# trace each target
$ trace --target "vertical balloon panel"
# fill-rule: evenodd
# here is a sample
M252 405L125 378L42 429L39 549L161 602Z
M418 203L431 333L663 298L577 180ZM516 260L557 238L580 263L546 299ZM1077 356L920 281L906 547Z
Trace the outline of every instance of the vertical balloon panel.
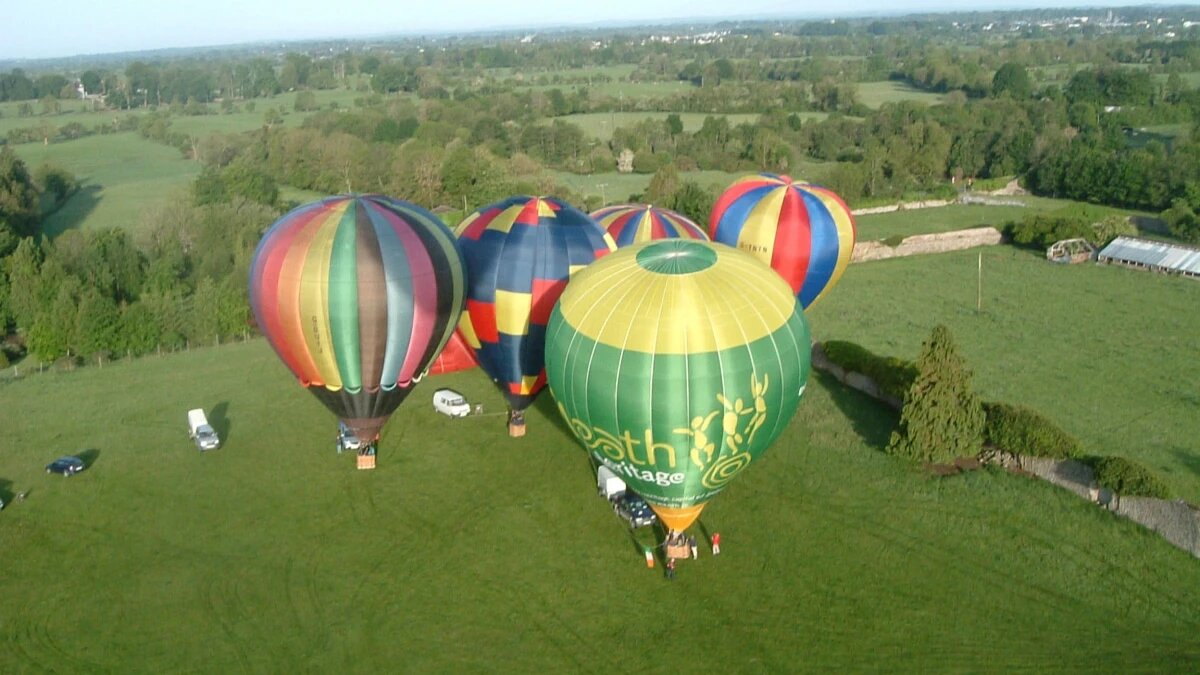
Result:
M583 271L564 293L551 318L547 344L547 376L560 411L583 446L646 499L671 529L686 529L709 499L766 450L792 419L808 378L810 338L806 321L792 292L771 270L749 256L727 247L684 240L666 240L623 249Z
M448 227L433 214L413 204L378 195L333 197L297 208L274 223L262 239L250 267L250 300L257 322L278 355L299 381L363 439L375 439L388 416L395 410L451 336L465 297L465 272L454 239Z
M462 336L475 353L480 365L502 389L512 410L525 410L545 385L544 349L546 325L552 309L572 275L615 248L609 236L587 215L556 198L517 196L485 207L470 215L459 227L459 241L469 275L466 309L459 324Z

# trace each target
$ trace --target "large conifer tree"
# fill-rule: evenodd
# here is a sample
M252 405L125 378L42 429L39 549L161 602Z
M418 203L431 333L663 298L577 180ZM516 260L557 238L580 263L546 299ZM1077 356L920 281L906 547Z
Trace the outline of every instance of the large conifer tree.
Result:
M985 418L981 402L970 386L971 372L957 352L949 328L938 324L924 345L918 363L919 374L905 396L899 431L893 432L888 448L890 453L920 461L947 462L959 457L975 455L981 448Z

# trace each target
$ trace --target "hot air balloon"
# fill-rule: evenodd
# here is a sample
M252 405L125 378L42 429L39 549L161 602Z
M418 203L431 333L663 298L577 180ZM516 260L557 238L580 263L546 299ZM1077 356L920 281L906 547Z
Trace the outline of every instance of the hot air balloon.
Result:
M648 502L671 531L681 532L693 522L710 498L765 451L791 420L802 396L810 370L810 335L807 322L793 293L780 277L750 255L720 244L673 239L626 247L583 270L569 285L551 314L546 345L546 377L561 414L594 460L610 469Z
M791 287L805 309L811 306L834 286L849 263L856 239L855 222L847 205L831 190L784 176L764 173L739 179L718 198L711 215L709 233L711 239L753 254L776 270Z
M478 363L475 358L474 352L464 339L459 331L455 330L449 340L430 366L429 370L430 374L441 374L450 373L477 367Z
M673 238L708 240L707 236L701 227L686 217L671 210L652 206L647 204L624 204L605 207L591 213L591 217L606 229L618 247L622 247L653 240Z
M524 431L523 412L545 386L544 351L546 321L571 275L616 248L608 234L584 213L553 197L515 196L473 212L460 227L459 243L468 273L467 305L460 324L460 332L475 352L479 364L501 388L510 406L510 434L519 435Z
M249 294L255 318L274 350L297 379L364 441L374 441L390 414L398 407L451 336L465 299L465 272L452 233L435 215L413 204L377 195L331 197L296 208L276 221L262 238L250 267Z

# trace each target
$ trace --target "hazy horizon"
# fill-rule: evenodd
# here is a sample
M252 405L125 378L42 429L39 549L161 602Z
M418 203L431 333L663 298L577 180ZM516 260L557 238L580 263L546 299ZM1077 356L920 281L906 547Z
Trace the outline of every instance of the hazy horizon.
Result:
M378 0L347 0L334 4L312 0L293 0L283 12L277 3L260 0L219 0L175 6L156 0L113 0L103 4L90 0L61 0L55 6L54 17L70 17L70 21L48 21L45 8L28 3L6 9L0 33L0 60L31 60L179 48L195 48L260 42L323 39L364 39L381 35L471 33L492 30L530 30L612 23L658 23L729 18L828 18L932 12L965 12L999 10L1180 6L1197 3L1135 3L1106 0L1079 2L1000 1L970 6L950 0L913 0L896 4L874 0L845 0L834 13L828 3L745 0L734 6L709 0L670 0L658 2L611 0L591 14L582 15L578 6L546 0L528 2L465 0L445 0L432 6L404 7Z

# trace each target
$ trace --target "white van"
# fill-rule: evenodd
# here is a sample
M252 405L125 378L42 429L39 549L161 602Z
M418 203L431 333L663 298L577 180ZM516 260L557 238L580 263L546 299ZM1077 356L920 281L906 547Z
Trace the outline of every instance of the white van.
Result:
M599 494L606 499L611 500L619 496L626 491L627 487L626 483L612 471L601 463L597 470L597 485Z
M471 410L471 406L462 395L451 389L444 388L434 392L433 397L433 405L436 411L452 417L464 417L470 414Z
M201 451L215 449L220 446L220 441L216 432L209 424L203 409L194 409L188 411L187 415L189 427L189 435Z

